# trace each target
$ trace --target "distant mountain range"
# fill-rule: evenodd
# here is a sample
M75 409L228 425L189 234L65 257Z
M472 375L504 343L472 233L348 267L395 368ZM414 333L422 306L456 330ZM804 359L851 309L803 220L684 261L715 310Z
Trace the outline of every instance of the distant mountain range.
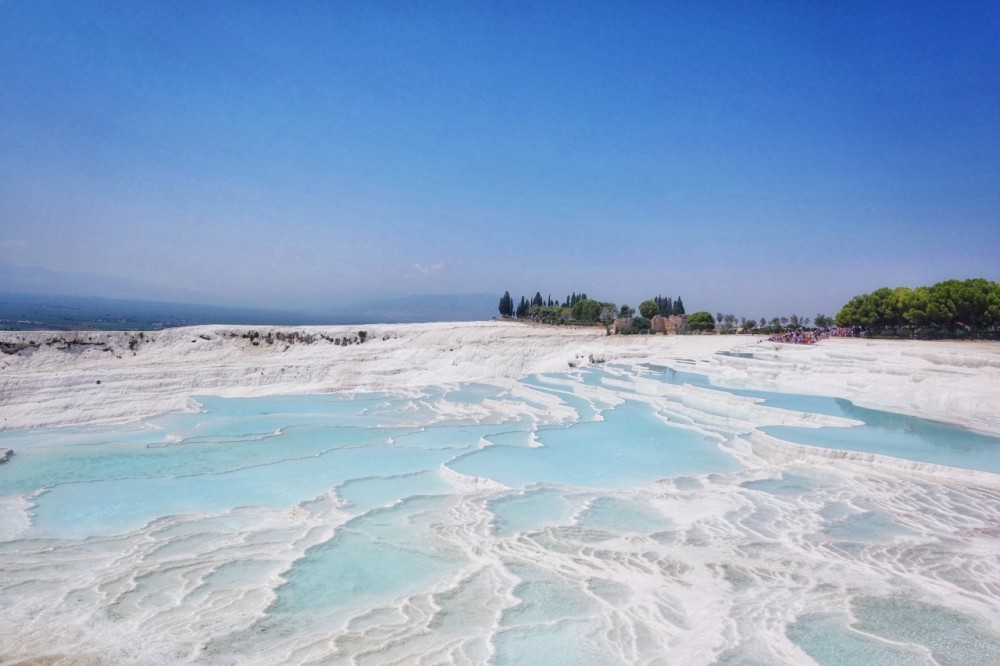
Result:
M189 290L162 287L127 278L110 277L85 273L74 273L58 271L37 267L23 267L0 262L0 292L11 294L29 294L77 296L105 298L109 299L191 303L217 303L219 298L206 293Z
M0 263L0 329L54 328L64 330L76 328L91 329L133 328L138 330L197 324L321 325L328 324L405 323L484 320L496 315L496 296L492 294L414 295L371 298L354 303L319 309L284 310L264 307L218 305L219 297L194 291L161 287L123 278L67 273L40 268L24 268Z
M360 323L409 323L486 320L498 315L497 306L499 296L492 294L477 293L471 294L436 295L417 295L375 299L340 308L339 315L345 318L357 317Z

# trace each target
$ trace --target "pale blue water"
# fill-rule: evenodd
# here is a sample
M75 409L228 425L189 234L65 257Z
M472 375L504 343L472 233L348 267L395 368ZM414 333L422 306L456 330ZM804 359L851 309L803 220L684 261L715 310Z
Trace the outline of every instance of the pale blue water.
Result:
M598 601L586 591L567 583L559 576L542 568L528 565L521 565L510 568L522 581L514 590L519 603L504 613L501 630L495 641L497 652L495 663L502 665L516 665L534 663L575 665L582 664L595 666L614 662L613 655L600 649L596 641L587 641L580 638L599 633L600 627L595 620L600 611Z
M674 528L675 523L638 500L607 497L600 497L594 499L576 521L577 525L612 532L652 534Z
M315 613L322 609L353 607L379 599L390 599L452 569L459 556L427 544L426 522L433 519L433 513L444 508L448 500L442 496L414 496L406 503L370 511L350 521L330 540L308 551L285 576L286 583L277 589L277 598L268 610L271 615L297 615Z
M451 488L435 471L425 470L422 471L389 477L382 475L349 480L336 488L337 495L349 502L351 509L362 512L389 505L409 497L444 494L450 493Z
M321 395L247 399L199 398L203 413L162 415L131 426L2 432L0 443L16 453L0 470L0 498L25 504L27 527L12 507L0 521L0 622L13 627L38 627L58 648L25 633L25 645L130 662L275 663L412 660L491 662L499 664L601 664L665 660L711 616L728 613L737 646L708 648L701 663L775 663L775 642L792 641L819 664L952 663L1000 663L997 625L978 619L920 580L941 579L981 606L999 609L1000 565L982 558L1000 516L1000 492L972 485L939 486L925 481L860 481L825 465L747 469L710 432L715 416L686 407L691 428L673 426L628 386L631 370L618 367L523 379L526 398L489 384L427 389L411 394ZM773 436L795 442L1000 473L1000 439L820 397L720 389L698 374L646 367L643 377L755 398L782 409L863 420L860 427L808 429L759 426ZM806 610L779 631L759 623L786 593ZM548 413L544 397L556 398L577 415L572 422ZM149 639L123 642L116 631Z
M894 413L857 407L847 399L723 388L712 385L707 376L648 365L652 378L674 385L688 385L721 391L735 395L760 399L764 405L792 411L842 417L863 422L862 426L847 428L812 428L785 426L765 426L762 431L788 441L833 449L873 453L923 462L1000 473L1000 438L984 435L958 427Z
M857 407L842 399L838 405L846 417L863 421L865 425L851 428L802 428L783 426L764 427L762 431L784 440L827 448L880 454L894 457L955 467L1000 473L1000 439L951 426L905 416Z
M649 407L635 402L626 403L606 412L604 421L577 424L569 428L552 428L540 430L537 437L543 448L528 449L497 445L467 454L451 462L449 466L464 474L487 477L511 486L519 487L539 482L588 486L615 487L642 484L666 477L735 470L738 466L734 460L699 434L667 426L657 418Z
M856 619L855 629L901 644L915 644L929 650L936 662L942 666L963 666L969 664L1000 663L1000 638L982 618L968 615L940 606L907 599L862 596L854 600L851 610Z
M804 495L813 492L823 484L823 479L811 476L786 472L777 477L746 482L742 487L763 491L777 495L794 496ZM827 479L827 485L831 482Z
M931 663L926 652L917 644L901 644L891 643L871 635L861 633L849 626L849 619L842 615L832 614L811 614L800 616L787 630L787 635L821 666L837 666L870 663L898 666L927 666Z
M996 664L1000 658L1000 639L982 619L957 613L948 609L915 601L861 596L852 605L853 620L845 614L816 614L800 616L788 629L788 635L822 666L870 663L898 665L902 666L936 664L943 666L967 666L971 664Z
M559 489L547 487L536 487L521 493L507 495L489 503L488 507L493 517L494 533L500 536L509 536L540 529L546 527L569 524L571 518L579 509L582 502Z

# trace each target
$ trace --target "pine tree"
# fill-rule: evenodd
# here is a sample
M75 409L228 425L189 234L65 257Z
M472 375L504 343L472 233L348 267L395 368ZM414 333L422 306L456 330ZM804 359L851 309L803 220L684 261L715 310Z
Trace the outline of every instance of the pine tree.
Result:
M678 296L674 303L673 307L672 314L679 315L684 315L685 313L684 305L680 296Z

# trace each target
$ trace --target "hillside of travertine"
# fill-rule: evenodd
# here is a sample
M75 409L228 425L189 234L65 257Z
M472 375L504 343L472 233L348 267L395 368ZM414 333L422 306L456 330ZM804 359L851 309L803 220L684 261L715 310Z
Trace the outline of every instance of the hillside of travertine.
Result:
M406 391L428 386L466 382L506 382L535 373L564 372L596 363L649 363L708 374L721 385L843 397L858 404L955 423L986 432L1000 433L1000 342L936 342L833 339L809 346L771 343L756 336L608 336L602 328L534 326L495 321L446 324L378 325L359 327L260 327L204 326L152 332L5 332L0 338L0 429L129 421L158 413L197 409L192 395L246 396L344 391Z

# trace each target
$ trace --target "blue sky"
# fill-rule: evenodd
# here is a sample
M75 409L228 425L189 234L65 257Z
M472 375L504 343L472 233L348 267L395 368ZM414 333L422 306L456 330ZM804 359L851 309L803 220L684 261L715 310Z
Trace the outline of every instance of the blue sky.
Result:
M1000 277L1000 3L828 2L641 3L479 2L268 3L262 2L63 2L4 0L0 3L0 262L129 278L266 306L324 307L367 294L496 292L565 295L572 291L632 305L655 294L682 295L688 308L756 315L835 313L851 296L883 286L930 284L946 278Z

